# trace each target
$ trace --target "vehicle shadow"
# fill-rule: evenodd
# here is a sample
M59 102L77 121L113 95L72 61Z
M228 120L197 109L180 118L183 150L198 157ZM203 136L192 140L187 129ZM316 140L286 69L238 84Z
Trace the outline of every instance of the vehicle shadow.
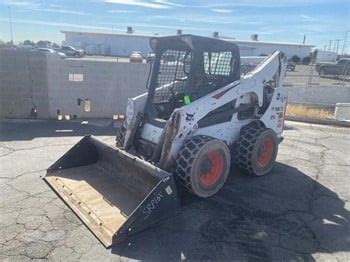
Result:
M221 259L243 261L250 260L302 260L311 261L315 260L315 253L330 253L350 251L349 238L349 211L345 209L343 200L339 198L337 194L295 168L278 162L270 175L262 177L256 177L245 175L235 169L231 170L231 174L224 188L214 197L206 199L199 199L181 193L183 205L181 214L166 221L122 243L114 245L111 250L114 254L129 258L141 260L157 260L164 261L185 259L200 260L217 260Z
M0 141L7 141L30 140L39 137L54 137L77 136L83 136L89 134L99 136L116 136L116 130L111 119L91 120L71 120L67 121L49 120L22 120L4 119L0 119Z

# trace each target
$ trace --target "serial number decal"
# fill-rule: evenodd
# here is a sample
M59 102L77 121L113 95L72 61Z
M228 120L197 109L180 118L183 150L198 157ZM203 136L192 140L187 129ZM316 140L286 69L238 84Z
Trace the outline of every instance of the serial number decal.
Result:
M145 207L143 210L144 217L145 221L152 213L157 207L160 202L163 198L164 197L162 193L159 193L155 195Z

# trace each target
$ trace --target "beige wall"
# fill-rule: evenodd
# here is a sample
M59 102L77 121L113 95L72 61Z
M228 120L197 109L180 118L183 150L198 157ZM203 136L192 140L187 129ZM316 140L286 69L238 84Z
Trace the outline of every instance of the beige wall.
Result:
M56 56L33 52L0 49L0 117L29 118L31 110L36 105L39 118L57 118L57 112L81 118L112 118L113 114L124 113L128 98L146 92L146 85L149 69L149 64L118 63L113 61L102 61L79 59L61 59ZM336 102L350 102L350 86L287 86L289 96L288 101L292 103L305 103L335 106ZM87 112L83 106L88 104L85 99L89 101L91 110ZM81 104L77 105L80 98Z
M45 53L22 51L11 49L0 49L0 117L29 118L33 107L37 107L38 117L41 118L47 118L49 106L48 95L47 70Z
M55 59L55 57L48 57L47 63L48 67L48 76L49 112L50 118L57 118L57 109L62 114L68 114L72 116L87 118L98 118L96 117L111 118L115 114L124 113L126 108L128 98L133 97L146 91L146 84L149 68L148 64L119 63L107 61L98 61L70 59ZM91 110L86 112L84 106L86 99L89 101ZM77 105L80 98L81 104Z

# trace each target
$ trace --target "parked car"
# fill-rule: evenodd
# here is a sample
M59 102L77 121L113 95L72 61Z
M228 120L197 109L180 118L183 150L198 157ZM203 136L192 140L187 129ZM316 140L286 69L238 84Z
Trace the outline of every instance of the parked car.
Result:
M37 52L44 52L53 54L57 54L59 57L63 59L67 57L66 54L65 54L61 52L59 52L49 48L37 48L30 51Z
M323 63L318 66L316 66L316 70L321 76L326 75L349 75L350 73L350 58L341 58L343 59L339 59L336 63Z
M66 54L67 56L72 57L82 57L87 53L84 50L75 48L71 46L67 46L63 45L59 50L58 48L58 51Z
M155 53L154 52L150 52L147 56L146 58L146 62L149 63L153 62L153 61L155 58Z
M130 63L142 63L143 61L142 53L140 52L134 51L130 56Z
M241 64L240 73L244 75L252 71L256 66L256 64L250 63L243 63Z
M162 58L163 62L163 63L172 62L176 61L176 59L175 55L171 54L163 54Z
M293 61L288 61L287 68L287 70L294 71L295 71L296 63L292 62Z

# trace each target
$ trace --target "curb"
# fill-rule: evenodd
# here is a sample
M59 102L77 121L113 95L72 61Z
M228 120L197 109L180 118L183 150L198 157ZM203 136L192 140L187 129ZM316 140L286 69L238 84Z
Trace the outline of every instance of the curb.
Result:
M289 121L302 122L314 124L327 125L337 126L342 127L350 127L350 122L344 121L333 120L327 119L316 119L303 117L291 116L286 116L286 118L285 119Z
M45 119L40 119L24 118L0 118L0 122L9 123L42 123L48 121Z
M48 119L42 119L20 118L0 118L0 125L3 123L15 123L19 124L34 123L50 123L73 124L78 124L91 126L100 127L110 127L117 128L120 124L121 126L122 121L115 120L108 118L92 118L72 119L68 120Z

